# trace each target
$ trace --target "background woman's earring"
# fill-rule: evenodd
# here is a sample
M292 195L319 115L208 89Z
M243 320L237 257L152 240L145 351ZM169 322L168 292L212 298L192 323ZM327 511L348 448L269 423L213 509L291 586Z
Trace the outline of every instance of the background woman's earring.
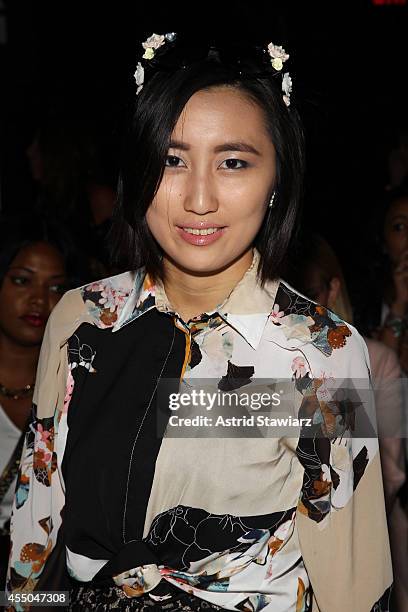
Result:
M269 208L272 208L274 203L275 197L275 190L272 194L272 195L269 202Z

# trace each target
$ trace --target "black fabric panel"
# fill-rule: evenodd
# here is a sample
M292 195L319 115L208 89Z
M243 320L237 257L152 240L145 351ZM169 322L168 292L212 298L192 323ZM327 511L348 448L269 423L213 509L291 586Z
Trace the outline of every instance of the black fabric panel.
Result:
M150 564L159 564L159 560L150 547L143 541L139 540L135 540L124 545L98 573L94 578L92 582L96 584L103 583L110 580L112 576L119 574L132 568Z
M153 309L114 333L109 329L102 329L83 323L69 342L70 362L83 362L73 370L75 385L68 413L69 430L62 468L66 487L66 503L64 511L64 525L65 543L74 552L96 559L111 559L120 552L121 557L125 554L122 550L125 543L131 540L141 541L146 511L161 440L157 433L157 393L153 398L150 409L144 421L134 450L129 479L127 519L123 538L123 515L130 460L133 444L163 365L171 349L162 377L179 379L184 361L186 341L184 332L175 327L172 317ZM88 370L83 364L89 364L93 355L92 366ZM139 558L141 564L152 561Z
M262 536L262 530L268 530L271 535L285 522L290 520L296 508L264 515L247 516L239 517L228 514L222 515L213 514L199 508L193 508L180 505L156 516L152 524L150 532L146 538L146 542L160 560L163 565L183 571L188 571L191 564L213 554L227 551L232 552L247 551L249 541L258 541Z

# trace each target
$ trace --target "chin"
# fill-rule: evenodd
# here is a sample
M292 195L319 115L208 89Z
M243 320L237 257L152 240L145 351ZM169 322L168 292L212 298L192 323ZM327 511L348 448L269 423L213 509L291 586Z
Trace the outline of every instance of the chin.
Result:
M196 252L182 258L179 253L171 258L174 264L185 272L196 275L209 275L217 273L230 266L234 262L238 255L234 254L228 255L224 253L211 253L207 251L206 253L202 252ZM201 247L195 247L198 251Z
M42 333L30 333L22 335L19 336L16 340L20 346L30 347L30 348L41 345L43 338L43 331L40 332Z

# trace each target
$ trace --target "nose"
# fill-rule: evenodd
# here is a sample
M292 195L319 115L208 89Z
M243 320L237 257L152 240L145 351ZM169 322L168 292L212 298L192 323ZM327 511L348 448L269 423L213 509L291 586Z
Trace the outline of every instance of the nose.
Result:
M193 212L199 215L203 215L217 211L219 207L219 203L214 183L210 174L204 170L198 171L192 171L188 179L185 192L184 203L183 203L185 211Z
M399 261L401 257L407 249L408 247L408 229L403 230L405 231L400 231L398 235L399 240L397 244L398 244L397 248L393 248L396 252L395 260ZM392 246L390 250L390 254L392 257Z
M39 308L41 311L48 302L49 294L48 289L45 285L39 284L34 284L29 298L30 306Z

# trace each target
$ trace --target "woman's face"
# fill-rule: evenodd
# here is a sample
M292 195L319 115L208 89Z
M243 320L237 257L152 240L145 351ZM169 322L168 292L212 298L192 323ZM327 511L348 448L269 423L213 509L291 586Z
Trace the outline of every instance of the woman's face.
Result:
M146 219L151 232L164 251L165 257L170 260L178 267L193 274L211 273L226 268L246 252L251 245L262 223L274 187L276 171L275 150L266 126L263 112L259 106L237 89L222 87L195 93L186 105L175 127L169 149L163 178L155 198L147 212Z
M384 235L386 250L391 262L395 265L397 265L402 256L408 249L408 198L403 197L394 201L391 205L385 220Z
M4 335L10 340L22 346L35 346L41 343L49 314L61 297L66 283L65 268L62 256L57 249L46 243L39 242L32 244L21 249L12 262L5 276L0 288L0 335Z

